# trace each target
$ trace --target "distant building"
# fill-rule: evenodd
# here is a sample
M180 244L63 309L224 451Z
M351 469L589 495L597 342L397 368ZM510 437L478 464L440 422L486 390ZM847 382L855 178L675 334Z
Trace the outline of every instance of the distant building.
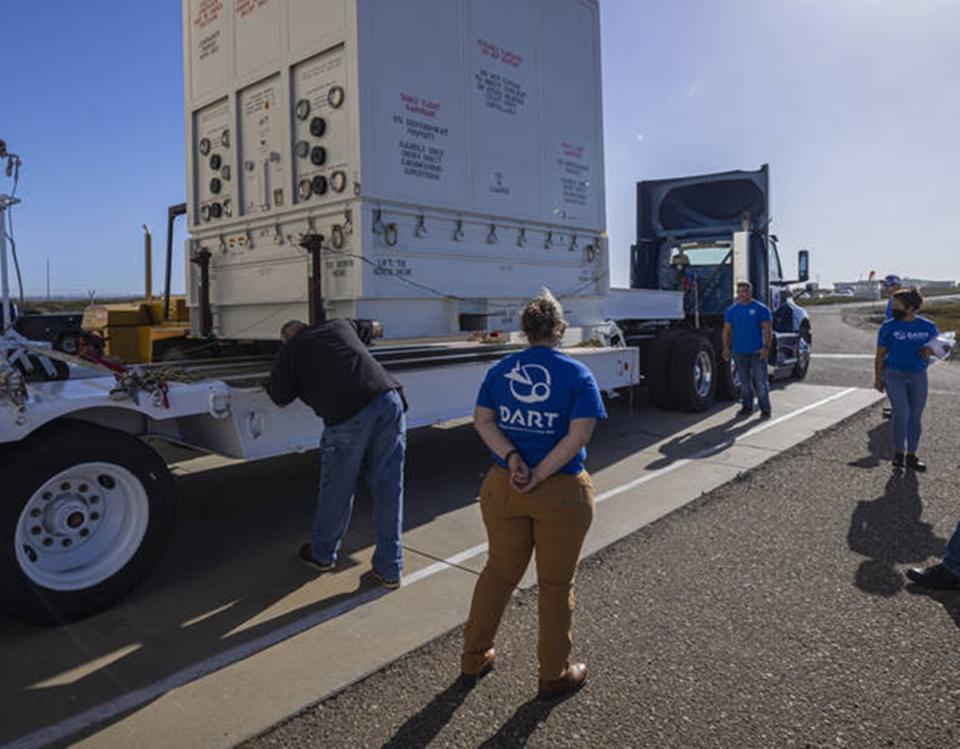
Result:
M838 282L834 282L834 293L841 296L852 296L858 299L869 300L877 300L881 298L880 280L856 280L858 281Z
M915 287L932 289L957 288L957 282L949 280L931 280L908 278L904 277L903 281L905 287Z

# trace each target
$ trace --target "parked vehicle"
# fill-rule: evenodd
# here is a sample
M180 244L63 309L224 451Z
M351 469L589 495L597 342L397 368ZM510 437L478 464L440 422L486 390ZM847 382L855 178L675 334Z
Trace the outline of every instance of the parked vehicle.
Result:
M769 233L769 167L765 164L758 171L735 171L679 178L639 182L637 190L637 241L631 253L631 286L640 289L679 289L683 294L684 315L682 321L622 321L628 340L641 346L643 371L659 407L698 411L708 408L716 396L733 399L739 395L739 379L734 362L724 363L720 357L724 313L735 300L736 281L743 279L752 282L755 298L769 306L773 313L774 342L770 352L769 365L772 377L805 377L810 361L812 330L808 314L792 300L789 286L809 280L809 254L805 249L798 252L798 279L787 281L780 259L777 237Z

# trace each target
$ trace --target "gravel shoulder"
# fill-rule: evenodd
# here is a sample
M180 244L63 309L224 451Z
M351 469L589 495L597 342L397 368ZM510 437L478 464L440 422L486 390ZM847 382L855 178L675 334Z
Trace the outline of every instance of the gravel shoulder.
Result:
M889 428L877 405L682 509L580 563L574 655L588 661L592 674L587 687L575 697L553 706L535 702L536 590L520 593L509 607L498 639L498 668L470 691L456 684L460 628L242 746L247 747L337 746L342 747L610 746L653 747L951 747L960 745L960 663L952 656L960 639L960 593L925 595L904 585L900 570L939 556L960 515L956 424L960 423L960 389L931 396L921 451L932 467L926 475L893 474L888 466Z

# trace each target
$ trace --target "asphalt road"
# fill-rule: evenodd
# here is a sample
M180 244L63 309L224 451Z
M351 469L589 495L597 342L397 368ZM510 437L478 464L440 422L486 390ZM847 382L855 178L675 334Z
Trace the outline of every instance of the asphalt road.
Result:
M498 641L498 668L470 691L456 682L461 630L454 631L248 743L244 747L516 747L626 746L631 747L881 747L946 749L960 745L960 665L954 655L960 635L960 593L926 595L902 583L901 568L938 557L960 514L956 424L960 423L960 364L950 362L931 369L931 396L922 451L932 467L926 475L896 474L889 469L889 428L876 406L582 562L578 577L575 655L589 662L592 673L586 689L557 706L532 701L535 690L536 591L523 592L509 606ZM819 308L813 314L816 357L808 377L815 383L870 386L872 373L870 358L829 358L847 354L871 354L874 331L845 324L841 308Z

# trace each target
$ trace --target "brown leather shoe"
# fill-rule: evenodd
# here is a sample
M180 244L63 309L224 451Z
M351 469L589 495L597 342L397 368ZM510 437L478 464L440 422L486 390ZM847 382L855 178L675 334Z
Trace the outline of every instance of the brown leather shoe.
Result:
M475 681L483 677L493 669L495 664L496 652L493 647L484 652L484 662L478 671L471 673L462 671L461 676L463 679Z
M569 695L581 688L585 683L588 673L588 669L585 663L579 662L568 666L564 674L558 679L550 681L540 681L538 700L553 700Z

